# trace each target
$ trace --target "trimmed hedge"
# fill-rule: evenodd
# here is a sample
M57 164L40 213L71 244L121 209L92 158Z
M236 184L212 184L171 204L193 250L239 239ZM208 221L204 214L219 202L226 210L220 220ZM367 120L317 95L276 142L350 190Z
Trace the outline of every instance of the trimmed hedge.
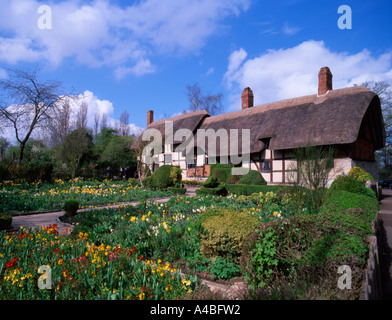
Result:
M249 172L239 179L238 184L255 185L267 185L267 183L261 174L261 173L255 170L250 170Z
M258 193L262 192L264 193L272 191L273 192L277 192L286 187L284 186L277 186L279 185L274 186L270 185L271 186L263 185L244 185L230 184L226 184L225 186L228 192L238 195L244 195L249 196L253 194L254 193Z
M7 230L11 228L12 222L12 216L8 215L0 214L0 231L5 230Z
M340 176L334 180L327 192L325 198L325 200L329 198L335 191L342 190L358 194L366 195L372 197L376 197L374 191L366 187L364 182L358 180L352 175L342 175Z
M174 187L168 187L167 191L168 189L168 191L173 193L174 194L185 194L187 189L186 188Z
M79 208L79 202L76 200L67 200L64 204L64 210L67 216L72 217L76 215Z
M229 193L228 192L224 184L221 184L216 187L217 188L213 188L201 187L201 188L196 190L196 195L207 195L205 194L218 195L225 196Z
M224 183L228 181L231 178L232 174L232 165L228 164L222 164L216 163L218 164L211 164L210 171L210 176L216 177L219 183Z

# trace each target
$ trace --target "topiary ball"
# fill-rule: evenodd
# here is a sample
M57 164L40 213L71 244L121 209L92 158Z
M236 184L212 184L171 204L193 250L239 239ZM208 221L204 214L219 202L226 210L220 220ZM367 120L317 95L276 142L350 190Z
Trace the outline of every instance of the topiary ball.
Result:
M77 200L67 200L64 204L64 209L66 213L67 216L74 216L76 215L79 208L79 204Z

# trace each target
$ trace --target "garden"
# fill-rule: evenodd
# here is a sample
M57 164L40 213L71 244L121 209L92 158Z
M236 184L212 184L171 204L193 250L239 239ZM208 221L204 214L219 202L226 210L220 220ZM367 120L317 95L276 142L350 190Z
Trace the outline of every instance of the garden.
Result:
M225 170L218 170L203 185L194 197L187 197L181 194L182 184L174 167L159 169L161 176L155 172L141 185L134 180L118 181L103 181L74 179L68 182L57 180L52 184L3 182L0 187L3 215L39 208L45 210L62 208L68 199L77 200L77 209L61 217L63 221L73 225L71 235L59 234L55 226L47 226L39 230L20 230L0 233L0 299L83 299L132 299L143 300L210 299L214 295L200 285L200 278L229 283L230 279L242 277L249 286L240 299L359 299L368 253L367 236L372 234L371 223L378 213L378 202L373 191L365 186L364 179L354 170L348 175L340 176L325 193L323 204L318 208L314 207L312 191L304 188L281 186L267 186L254 171L241 181L233 177L225 177ZM344 291L337 288L337 268L341 265L350 265L353 276L352 290ZM51 290L38 289L37 283L42 275L38 269L42 266L48 266L51 273ZM98 208L97 206L136 200L140 200L138 205L121 205L115 208ZM171 199L163 204L155 200L169 194ZM77 212L79 205L90 210Z

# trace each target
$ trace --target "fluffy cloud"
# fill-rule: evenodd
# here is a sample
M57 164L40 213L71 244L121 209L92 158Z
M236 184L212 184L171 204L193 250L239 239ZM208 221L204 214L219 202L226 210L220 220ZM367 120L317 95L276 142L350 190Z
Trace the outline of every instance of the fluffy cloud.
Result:
M107 120L107 125L114 128L118 128L119 120L113 118L114 108L113 104L108 100L102 100L95 96L93 92L87 90L82 94L78 95L78 99L74 101L71 105L73 112L74 122L75 120L76 114L80 108L83 102L88 105L87 120L87 127L94 128L95 116L98 112L101 118L103 114L106 114ZM129 124L130 132L132 134L140 134L144 129L139 127L134 124Z
M247 59L247 53L243 48L233 52L228 59L228 67L225 76L225 80L232 93L230 110L240 109L240 99L241 91L246 87L251 87L255 97L255 104L259 104L316 93L318 84L318 72L321 67L328 66L333 74L333 87L336 89L350 86L368 81L390 80L392 76L392 52L385 53L375 57L371 52L365 49L355 54L350 54L343 52L333 52L321 41L309 40L291 48L275 50L269 50L257 57Z
M56 66L69 57L81 63L93 67L108 66L114 69L116 77L123 77L129 74L139 75L154 72L155 68L150 60L152 55L172 53L177 54L194 53L201 49L208 37L218 31L227 15L238 15L249 7L248 0L192 0L188 1L178 0L165 1L157 0L147 0L123 7L112 3L108 0L85 1L71 0L50 4L52 15L52 30L45 30L38 28L38 21L44 15L38 13L38 7L48 4L35 0L0 0L1 7L0 18L0 61L12 64L20 62L47 61Z

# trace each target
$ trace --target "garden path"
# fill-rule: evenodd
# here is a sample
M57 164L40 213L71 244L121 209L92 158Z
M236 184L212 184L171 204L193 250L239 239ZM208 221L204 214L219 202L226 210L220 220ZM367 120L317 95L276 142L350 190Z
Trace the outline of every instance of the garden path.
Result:
M12 229L18 229L22 226L26 228L41 228L42 226L57 225L57 229L60 234L65 233L69 233L72 229L72 225L66 224L60 221L59 218L66 213L63 211L57 211L53 212L49 212L33 214L23 214L14 216L12 222ZM98 207L97 209L113 208L117 208L123 205L137 205L140 201L134 201L136 202L119 203L115 205ZM187 187L187 191L186 196L193 196L196 194L195 191L198 187ZM160 202L167 202L171 197L166 197L164 198L154 200ZM85 209L80 209L79 212L89 211L90 207Z

